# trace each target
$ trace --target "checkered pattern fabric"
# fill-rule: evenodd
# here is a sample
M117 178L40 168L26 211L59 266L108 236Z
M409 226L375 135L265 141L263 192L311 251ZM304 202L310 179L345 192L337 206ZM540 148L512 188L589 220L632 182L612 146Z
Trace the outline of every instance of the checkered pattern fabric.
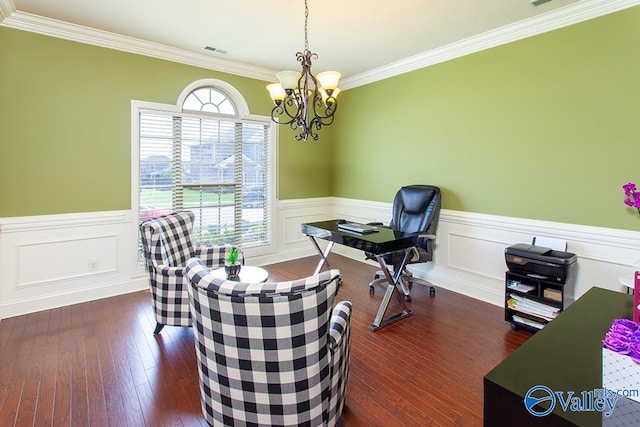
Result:
M158 217L149 220L140 224L146 267L149 274L153 305L158 325L191 326L191 319L188 299L187 280L183 272L187 261L192 257L197 257L201 259L210 267L219 267L224 266L225 253L233 246L194 246L192 240L192 232L195 215L191 212L181 212ZM241 251L240 251L240 261L245 262Z
M202 411L209 424L216 426L334 426L343 410L349 368L351 302L342 301L333 308L340 270L330 270L304 279L273 283L244 283L213 278L201 260L194 258L187 263L186 274L190 283L189 292L200 380Z

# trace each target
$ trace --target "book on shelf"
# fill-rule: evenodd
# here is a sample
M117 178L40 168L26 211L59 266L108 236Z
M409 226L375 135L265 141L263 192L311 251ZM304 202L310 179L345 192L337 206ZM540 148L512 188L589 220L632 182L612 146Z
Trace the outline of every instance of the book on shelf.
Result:
M563 301L562 300L562 295L561 291L556 289L550 288L545 288L543 292L543 297L559 302Z
M539 322L517 315L513 315L512 317L512 321L538 329L542 329L545 325L544 323Z

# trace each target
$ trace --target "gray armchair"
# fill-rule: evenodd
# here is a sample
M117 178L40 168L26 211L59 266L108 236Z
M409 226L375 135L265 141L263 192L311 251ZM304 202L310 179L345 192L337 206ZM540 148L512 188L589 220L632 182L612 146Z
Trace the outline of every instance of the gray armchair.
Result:
M148 272L154 310L157 323L154 334L158 334L165 325L178 326L191 326L191 319L188 299L187 280L183 273L187 261L192 257L198 257L204 261L207 266L212 268L224 266L225 253L234 246L229 245L221 246L194 246L192 239L192 232L195 215L191 212L180 212L157 217L143 222L140 226L146 268ZM244 263L242 251L240 251L240 261Z
M334 426L343 411L349 368L351 302L342 301L333 308L340 274L338 270L330 270L304 279L275 283L245 283L214 278L201 260L193 258L187 263L186 274L190 283L189 290L199 374L202 410L208 424L218 426L238 425L285 426Z

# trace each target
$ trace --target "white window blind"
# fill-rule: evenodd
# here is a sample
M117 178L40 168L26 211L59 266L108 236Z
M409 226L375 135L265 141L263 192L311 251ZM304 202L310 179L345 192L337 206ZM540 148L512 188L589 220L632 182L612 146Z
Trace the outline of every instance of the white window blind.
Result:
M204 113L196 112L177 113L141 109L139 119L139 144L140 152L139 179L140 221L174 211L191 211L195 213L194 236L197 244L218 244L233 243L243 246L266 243L269 235L269 156L270 138L269 125L259 122L253 122L210 114L218 111L205 92L193 91L205 100L197 104L190 95L185 101L194 111L199 104ZM228 99L215 99L222 107L224 113L230 112Z

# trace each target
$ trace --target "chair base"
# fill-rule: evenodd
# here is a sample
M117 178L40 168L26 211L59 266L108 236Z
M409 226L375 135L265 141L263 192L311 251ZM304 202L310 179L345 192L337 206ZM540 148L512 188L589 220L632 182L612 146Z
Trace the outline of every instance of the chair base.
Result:
M432 283L422 279L414 277L410 271L404 270L398 280L398 284L404 296L405 301L410 302L411 300L410 290L414 282L415 283L419 283L430 288L429 289L430 295L435 295L435 288ZM377 271L373 281L369 285L369 293L375 293L375 285L386 284L387 280L382 271Z

